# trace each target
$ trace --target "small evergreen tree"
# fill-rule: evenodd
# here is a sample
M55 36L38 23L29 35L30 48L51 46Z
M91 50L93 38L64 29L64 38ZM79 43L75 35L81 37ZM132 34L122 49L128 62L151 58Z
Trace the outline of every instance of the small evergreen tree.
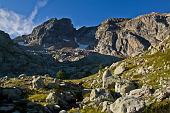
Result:
M65 72L62 70L61 70L57 72L56 77L58 79L64 79L65 77Z
M101 71L104 67L101 63L99 66L99 70Z

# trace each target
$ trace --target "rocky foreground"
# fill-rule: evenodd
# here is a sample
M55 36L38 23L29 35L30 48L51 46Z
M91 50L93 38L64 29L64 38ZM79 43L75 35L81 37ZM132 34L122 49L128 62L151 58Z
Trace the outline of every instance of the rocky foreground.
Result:
M165 78L166 71L161 75L156 77L157 81L153 82L153 84L150 82L154 79L149 75L154 73L152 72L157 70L152 68L135 69L133 75L130 71L134 70L134 68L128 69L129 64L125 61L123 61L101 70L97 73L88 77L82 79L74 80L63 80L52 78L48 75L41 76L37 75L31 77L24 74L18 76L14 78L5 77L1 78L0 83L1 86L0 91L0 112L5 113L25 113L23 112L32 113L93 113L155 113L170 113L170 79L168 74ZM146 78L147 76L147 80L143 80ZM135 63L140 62L139 60ZM127 75L130 73L131 76Z
M13 41L6 32L0 31L0 113L170 113L170 28L170 14L165 14L153 13L146 15L140 16L133 19L120 18L116 19L109 19L94 27L83 27L77 30L73 27L71 20L66 18L60 19L53 18L34 28L31 34L17 37Z

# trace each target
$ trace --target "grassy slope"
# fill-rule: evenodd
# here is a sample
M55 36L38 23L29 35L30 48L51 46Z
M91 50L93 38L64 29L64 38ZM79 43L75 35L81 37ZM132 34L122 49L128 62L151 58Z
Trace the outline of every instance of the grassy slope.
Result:
M150 85L151 86L155 89L156 89L162 86L159 85L159 81L161 77L170 79L170 68L166 68L169 67L170 65L170 51L169 46L166 46L165 50L164 52L158 51L156 53L152 54L150 54L150 51L147 52L141 55L131 58L130 57L122 61L123 62L126 64L126 69L121 76L123 78L129 79L130 80L134 80L138 82L138 84L142 86L144 84ZM164 100L161 102L156 102L146 108L143 113L170 113L170 100ZM85 88L90 88L90 82L91 84L93 80L97 79L101 79L101 77L97 77L98 75L99 74L95 74L93 75L82 79L76 80L71 80L70 82L76 83L80 83L82 82ZM143 67L147 69L150 67L153 67L145 74L139 74L138 75L137 70L142 67ZM166 43L170 44L170 40L164 43ZM111 70L113 74L115 68ZM94 87L100 87L99 83L98 85ZM90 108L88 111L84 110L86 112L90 112ZM91 110L95 112L95 111L91 109ZM167 67L165 67L166 65ZM86 82L87 81L89 82Z

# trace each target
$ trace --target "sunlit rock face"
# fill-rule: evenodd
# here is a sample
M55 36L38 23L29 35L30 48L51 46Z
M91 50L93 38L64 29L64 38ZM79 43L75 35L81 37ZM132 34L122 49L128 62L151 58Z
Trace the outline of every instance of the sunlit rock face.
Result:
M147 50L150 46L154 46L158 44L164 40L169 34L169 32L170 16L166 14L152 13L151 14L140 16L133 19L127 20L129 19L111 19L107 20L100 25L96 33L96 38L98 41L98 43L95 49L98 52L104 54L112 55L119 54L125 56L133 56L142 52L145 50Z

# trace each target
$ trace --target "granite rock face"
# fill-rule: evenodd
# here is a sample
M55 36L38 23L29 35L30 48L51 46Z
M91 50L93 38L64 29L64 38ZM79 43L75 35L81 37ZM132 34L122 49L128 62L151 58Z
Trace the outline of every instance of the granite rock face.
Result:
M96 41L95 34L97 30L97 29L96 25L95 27L84 27L86 26L82 27L81 28L77 30L76 35L76 41L77 41L80 48L87 49L94 49L94 48Z
M36 27L35 27L30 35L28 35L20 37L17 38L16 41L21 43L22 42L26 43L26 44L35 46L36 45L46 47L55 46L55 48L59 49L65 47L73 47L73 48L77 47L77 43L76 45L74 38L76 29L74 28L70 19L66 18L65 18L58 20L55 18L53 18L51 19Z
M101 23L101 24L98 28L96 32L97 46L96 44L95 51L96 51L103 54L111 55L113 51L112 51L114 47L116 50L115 43L116 45L117 35L115 31L120 29L121 26L119 26L119 22L120 23L124 21L126 21L129 19L122 19L124 18L117 19L113 18L115 19L109 19Z
M96 51L103 54L112 55L122 55L126 57L129 56L134 56L146 50L151 46L154 46L158 44L164 40L169 34L170 15L166 14L152 13L147 15L137 17L133 19L111 19L107 20L100 25L96 33L96 39L98 40L98 44L96 45L95 50Z

